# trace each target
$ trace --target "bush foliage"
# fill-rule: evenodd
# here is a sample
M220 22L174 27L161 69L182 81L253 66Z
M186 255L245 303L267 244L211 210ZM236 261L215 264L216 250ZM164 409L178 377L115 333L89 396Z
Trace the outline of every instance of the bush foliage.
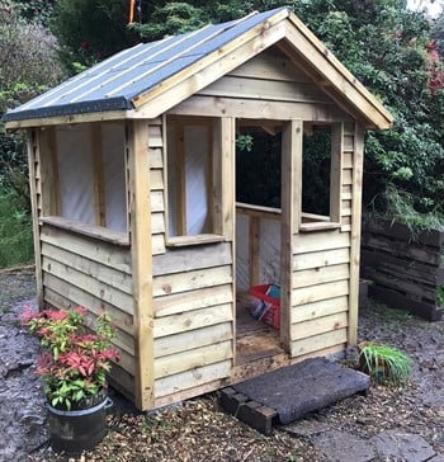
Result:
M368 133L365 148L364 203L368 212L384 214L403 220L399 212L406 204L413 224L420 223L425 226L435 221L424 217L434 216L440 224L444 215L444 89L443 61L439 54L443 52L443 15L434 22L421 13L408 10L406 0L228 0L155 1L138 0L137 23L128 26L128 0L0 0L0 114L62 80L66 69L71 74L141 40L147 41L160 39L166 35L185 32L198 28L209 22L215 23L238 18L255 10L261 11L285 5L291 7L296 13L337 56L388 108L396 118L392 130ZM14 189L20 195L27 195L25 178L26 166L22 137L15 135L7 135L0 123L0 186ZM395 201L401 197L403 201L402 207Z
M381 212L392 214L397 211L391 208L386 193L390 186L409 198L412 209L420 213L431 212L438 215L444 215L444 178L444 150L443 146L444 126L444 101L442 64L432 38L442 37L442 17L434 24L422 13L407 9L406 0L299 0L295 1L269 0L227 1L141 2L140 22L126 29L122 21L116 26L116 20L126 14L127 2L116 0L109 2L108 13L103 10L104 0L94 0L95 9L88 0L65 1L60 0L56 8L56 29L80 60L85 50L78 51L84 39L89 45L84 63L97 56L105 56L132 43L135 37L128 32L137 32L143 40L156 40L168 34L185 32L197 28L210 21L217 22L235 19L254 10L265 10L284 5L291 6L299 16L356 76L377 95L395 117L394 129L383 132L369 132L366 142L364 201L366 205ZM120 27L120 33L113 32L114 40L101 40L102 29L107 27L112 31ZM78 27L69 37L68 22L73 30L76 24L88 25L88 31ZM111 19L106 16L111 10L115 13Z

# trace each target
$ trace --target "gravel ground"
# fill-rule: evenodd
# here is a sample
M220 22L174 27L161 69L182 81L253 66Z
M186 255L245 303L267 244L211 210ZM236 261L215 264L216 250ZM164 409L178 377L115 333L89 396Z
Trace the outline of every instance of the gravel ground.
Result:
M288 433L288 429L277 429L271 437L265 437L220 410L215 393L167 408L153 415L137 414L123 398L115 394L116 408L109 418L110 432L103 442L92 452L84 455L80 460L113 462L136 461L301 461L327 461L325 455L310 434L331 429L366 440L386 430L421 435L437 453L444 454L444 322L429 323L394 310L387 309L372 303L368 309L360 310L360 340L375 340L397 346L408 352L416 362L410 383L402 388L390 388L374 385L367 397L355 396L312 415L300 422L297 436ZM0 341L0 358L10 357L0 377L0 435L0 461L30 460L36 462L66 460L62 457L56 457L47 446L40 389L34 378L29 359L36 350L36 343L18 328L15 321L17 313L34 292L34 283L31 273L0 274ZM25 418L22 411L5 406L9 398L20 396L24 387L31 395L30 415L34 418ZM19 354L14 358L13 352L18 350ZM350 351L349 358L353 359L354 353Z

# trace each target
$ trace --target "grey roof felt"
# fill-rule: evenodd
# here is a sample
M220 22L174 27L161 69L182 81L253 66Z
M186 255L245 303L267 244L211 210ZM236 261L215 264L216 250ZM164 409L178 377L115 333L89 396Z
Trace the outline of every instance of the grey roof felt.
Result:
M252 14L240 19L216 25L208 25L196 31L163 39L155 42L140 44L122 51L89 69L75 76L53 89L6 113L4 117L5 121L116 110L127 110L133 108L132 100L177 73L268 19L285 8L279 8L271 11Z

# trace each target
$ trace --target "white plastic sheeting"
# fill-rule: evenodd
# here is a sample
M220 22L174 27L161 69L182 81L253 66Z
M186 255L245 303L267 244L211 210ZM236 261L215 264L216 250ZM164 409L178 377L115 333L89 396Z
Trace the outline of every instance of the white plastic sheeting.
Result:
M56 132L56 136L58 167L58 175L60 206L60 215L65 218L72 220L77 220L83 223L94 225L96 217L95 213L94 196L94 177L90 130L90 125L76 125L72 126L67 126L57 127Z
M235 235L236 253L236 290L244 291L248 291L250 286L249 267L249 220L248 216L241 214L236 214L236 231Z
M125 166L125 128L122 122L116 123L108 123L102 125L102 157L104 177L105 201L106 227L115 231L127 232L127 206L126 189Z
M267 219L261 218L260 223L259 245L260 275L260 283L266 284L270 283L280 284L280 265L281 243L281 225L279 220ZM250 288L249 265L249 218L245 215L237 213L236 218L236 290L246 291Z
M96 213L94 176L94 162L92 148L91 126L86 124L78 124L80 125L57 127L56 136L60 206L60 215L65 218L92 225L96 225ZM125 163L124 159L125 153L125 136L123 123L103 123L101 127L102 143L102 170L104 182L105 226L110 229L123 232L127 230Z
M280 267L281 245L281 226L280 221L271 219L261 219L260 224L260 244L259 251L261 264L260 267L260 279L266 283L274 283L279 284L280 278Z
M185 162L185 181L186 235L197 235L210 232L208 201L208 189L210 170L210 153L208 126L196 126L190 125L185 127L184 134ZM174 127L169 126L168 131L168 197L169 233L172 237L177 235L177 216L178 210L177 187L176 135Z

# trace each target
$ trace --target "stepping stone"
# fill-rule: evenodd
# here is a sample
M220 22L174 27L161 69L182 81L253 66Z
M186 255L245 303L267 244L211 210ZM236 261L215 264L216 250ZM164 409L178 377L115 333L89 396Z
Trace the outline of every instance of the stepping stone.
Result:
M444 456L442 455L437 455L431 459L428 459L430 460L426 462L444 462Z
M367 375L323 358L312 358L291 366L274 371L232 386L235 391L247 397L247 399L261 404L276 411L280 423L285 425L309 413L320 409L359 392L367 392L371 381Z
M415 434L400 433L395 431L386 431L375 436L370 440L375 446L379 457L384 460L401 460L405 462L422 462L427 461L436 454L432 447L419 435Z
M369 462L375 459L376 455L376 452L372 444L367 440L362 439L348 433L332 430L310 438L313 446L324 454L328 461L335 462Z

